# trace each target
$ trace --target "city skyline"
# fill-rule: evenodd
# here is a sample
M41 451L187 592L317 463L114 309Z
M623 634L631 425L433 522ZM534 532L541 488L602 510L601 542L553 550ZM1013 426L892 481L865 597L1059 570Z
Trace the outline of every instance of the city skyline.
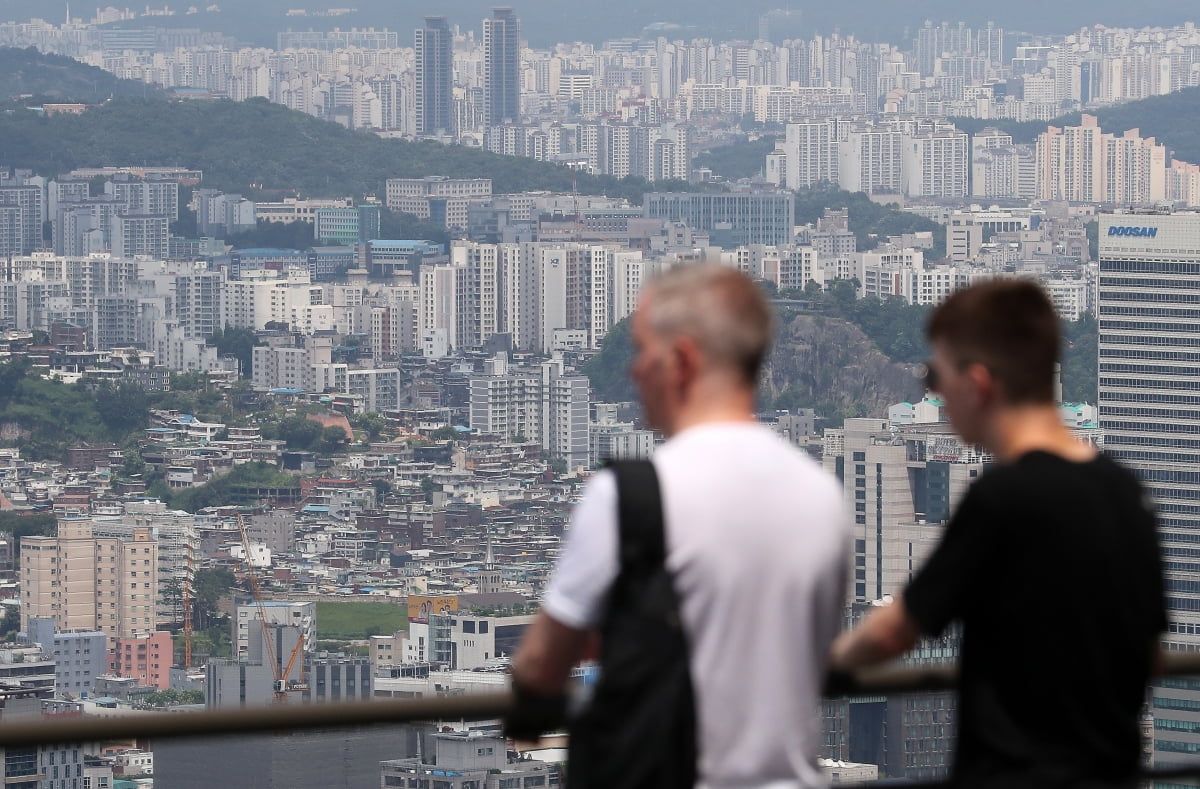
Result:
M101 707L202 700L209 709L498 691L507 687L509 657L534 615L587 478L608 459L651 457L664 438L649 427L628 378L631 318L654 276L687 265L725 265L757 281L777 311L777 338L760 383L757 419L836 478L853 538L842 616L848 622L907 586L968 489L996 460L955 434L942 399L922 385L927 312L958 290L995 277L1034 280L1046 293L1067 335L1055 407L1070 433L1138 471L1158 506L1172 620L1164 643L1184 653L1200 647L1200 527L1195 305L1200 299L1200 158L1162 108L1200 88L1200 26L1122 27L1105 21L1140 9L1102 5L1066 32L1020 32L1018 6L914 16L889 40L823 24L822 10L742 6L729 35L707 36L669 24L613 35L542 38L572 6L463 4L404 9L376 28L351 24L359 15L294 14L253 47L235 39L276 18L269 2L223 31L224 10L165 17L101 10L99 22L0 23L0 42L60 54L163 93L128 100L61 93L12 99L3 120L30 130L0 160L0 522L0 582L11 584L5 624L19 643L0 646L0 678L23 677L33 713L94 715ZM824 699L818 716L823 770L834 779L943 779L954 747L955 698L930 691L913 695ZM322 780L396 785L438 768L450 789L545 787L559 780L555 761L513 760L495 733L463 720L446 731L316 742ZM1145 759L1161 767L1200 751L1200 693L1193 680L1169 680L1149 693ZM295 784L305 738L279 738L267 749L232 741L220 770L241 770L263 786ZM96 781L154 766L181 786L209 778L196 750L163 746L90 763ZM73 789L87 759L49 745L4 754L29 789ZM178 137L170 155L72 142L82 153L34 144L103 121L140 139ZM959 637L919 643L914 664L956 661ZM30 74L77 72L28 52Z

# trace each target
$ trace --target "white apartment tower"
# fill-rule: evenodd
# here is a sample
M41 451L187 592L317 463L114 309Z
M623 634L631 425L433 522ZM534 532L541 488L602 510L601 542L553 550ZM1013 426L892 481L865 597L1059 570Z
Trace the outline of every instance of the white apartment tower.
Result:
M551 456L565 460L569 468L587 466L589 457L589 385L586 376L566 374L561 358L552 359L534 368L510 368L506 354L499 354L486 363L484 373L470 378L469 426L483 433L510 439L522 438L537 442Z
M952 129L937 129L906 134L903 139L903 154L904 194L913 197L955 198L967 196L968 190L967 177L969 160L968 136L963 132Z
M900 194L902 187L902 136L898 129L860 125L852 128L847 132L845 140L838 145L838 184L843 189L856 192L894 194Z
M839 179L838 146L836 121L832 119L823 119L786 124L784 148L786 159L786 186L791 189L809 188L822 183L837 183Z

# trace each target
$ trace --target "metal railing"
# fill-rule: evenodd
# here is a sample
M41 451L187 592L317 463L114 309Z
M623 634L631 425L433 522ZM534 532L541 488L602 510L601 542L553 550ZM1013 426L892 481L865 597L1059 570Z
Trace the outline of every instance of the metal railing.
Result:
M514 696L510 691L429 698L393 699L335 703L286 704L195 712L186 711L137 714L128 716L43 719L22 718L16 722L0 724L0 748L26 747L46 743L91 742L147 738L155 740L405 723L442 719L494 719L503 717L513 708ZM953 690L957 686L958 672L956 664L942 663L916 667L891 665L860 670L847 682L839 680L837 696L908 694ZM1200 653L1164 653L1161 676L1200 676ZM1159 780L1200 777L1200 761L1196 766L1150 770L1145 777ZM943 785L939 784L904 783L907 787Z

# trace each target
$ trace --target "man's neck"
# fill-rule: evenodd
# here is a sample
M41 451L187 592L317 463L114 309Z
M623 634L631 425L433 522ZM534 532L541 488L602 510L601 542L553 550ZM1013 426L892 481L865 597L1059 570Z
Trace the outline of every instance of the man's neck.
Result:
M1073 462L1085 462L1094 458L1097 453L1095 447L1076 438L1063 423L1057 407L1052 404L1007 406L994 415L986 444L999 462L1011 462L1031 451L1043 451Z
M753 390L746 390L744 386L730 385L723 381L700 382L688 395L677 411L671 425L670 435L675 435L689 428L704 424L738 422L755 422L755 394Z

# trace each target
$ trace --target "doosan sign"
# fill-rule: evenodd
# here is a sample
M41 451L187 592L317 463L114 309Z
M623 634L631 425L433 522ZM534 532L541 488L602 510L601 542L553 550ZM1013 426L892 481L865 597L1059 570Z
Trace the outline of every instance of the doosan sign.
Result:
M1156 237L1159 228L1153 227L1123 226L1110 226L1108 236L1142 237L1149 238Z

